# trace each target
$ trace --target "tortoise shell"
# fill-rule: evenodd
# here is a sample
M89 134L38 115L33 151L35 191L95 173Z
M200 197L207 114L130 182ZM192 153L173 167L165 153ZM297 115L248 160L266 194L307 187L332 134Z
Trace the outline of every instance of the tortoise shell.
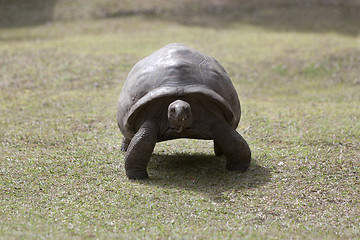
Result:
M209 99L208 104L215 102L220 106L224 113L224 119L235 129L239 124L241 113L240 104L237 93L225 69L213 58L191 48L183 44L175 43L165 46L137 63L131 70L124 84L118 100L117 118L119 127L124 136L131 139L136 132L135 126L135 119L138 115L138 111L148 104L157 104L158 100L164 97L183 97L189 95L201 95L206 97L200 99Z

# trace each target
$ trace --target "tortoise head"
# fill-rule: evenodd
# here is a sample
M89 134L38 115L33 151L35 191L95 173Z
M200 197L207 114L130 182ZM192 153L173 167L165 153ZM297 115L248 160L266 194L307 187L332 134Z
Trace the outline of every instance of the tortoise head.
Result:
M184 129L189 128L190 128L193 121L193 119L190 104L182 100L177 100L169 104L168 109L168 119L170 124L170 128L174 130L178 133L181 133Z

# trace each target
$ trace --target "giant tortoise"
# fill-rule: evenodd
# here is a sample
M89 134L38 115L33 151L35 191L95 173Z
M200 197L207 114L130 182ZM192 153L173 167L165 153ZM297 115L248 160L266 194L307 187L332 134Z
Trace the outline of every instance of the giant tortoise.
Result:
M249 167L251 159L251 152L246 140L236 131L241 115L240 104L237 93L225 69L213 58L182 44L174 43L165 46L137 63L130 72L124 84L118 101L117 114L118 125L124 137L121 146L121 150L126 152L125 159L125 166L126 174L129 179L141 179L148 178L147 166L156 142L179 138L191 138L213 140L215 153L218 156L224 154L226 158L226 169L236 171L245 171Z

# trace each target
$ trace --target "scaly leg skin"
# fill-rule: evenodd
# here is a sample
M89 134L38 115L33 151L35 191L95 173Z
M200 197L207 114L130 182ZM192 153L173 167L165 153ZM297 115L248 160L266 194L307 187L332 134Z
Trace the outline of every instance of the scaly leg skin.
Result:
M217 142L214 140L214 152L216 156L220 156L224 154L223 153Z
M251 159L251 151L247 143L243 137L235 130L230 127L226 122L218 122L212 126L213 132L214 140L218 146L224 154L226 158L226 168L231 171L239 171L243 172L247 170L250 165Z
M125 166L126 174L129 179L144 179L148 178L147 170L146 169L157 140L159 129L158 125L153 121L149 120L144 122L138 131L131 140L125 158Z
M126 152L130 143L131 140L124 137L123 137L122 141L121 148L120 148L122 152Z

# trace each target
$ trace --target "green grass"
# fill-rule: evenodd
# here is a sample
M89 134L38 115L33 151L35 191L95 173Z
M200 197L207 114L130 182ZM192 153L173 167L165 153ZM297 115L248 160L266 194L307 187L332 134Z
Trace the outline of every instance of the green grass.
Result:
M145 238L172 239L356 239L360 238L360 111L360 39L358 35L329 30L325 31L268 28L243 19L230 21L225 27L191 26L152 17L133 16L121 18L53 22L45 25L0 29L0 239L62 239L66 238L85 239ZM253 154L253 162L249 170L244 174L225 171L225 159L214 157L211 141L177 140L157 144L148 169L150 181L129 181L124 174L123 164L124 156L119 149L121 136L115 120L117 98L127 74L136 62L169 42L182 42L217 58L227 70L239 94L243 111L238 131L247 139Z

